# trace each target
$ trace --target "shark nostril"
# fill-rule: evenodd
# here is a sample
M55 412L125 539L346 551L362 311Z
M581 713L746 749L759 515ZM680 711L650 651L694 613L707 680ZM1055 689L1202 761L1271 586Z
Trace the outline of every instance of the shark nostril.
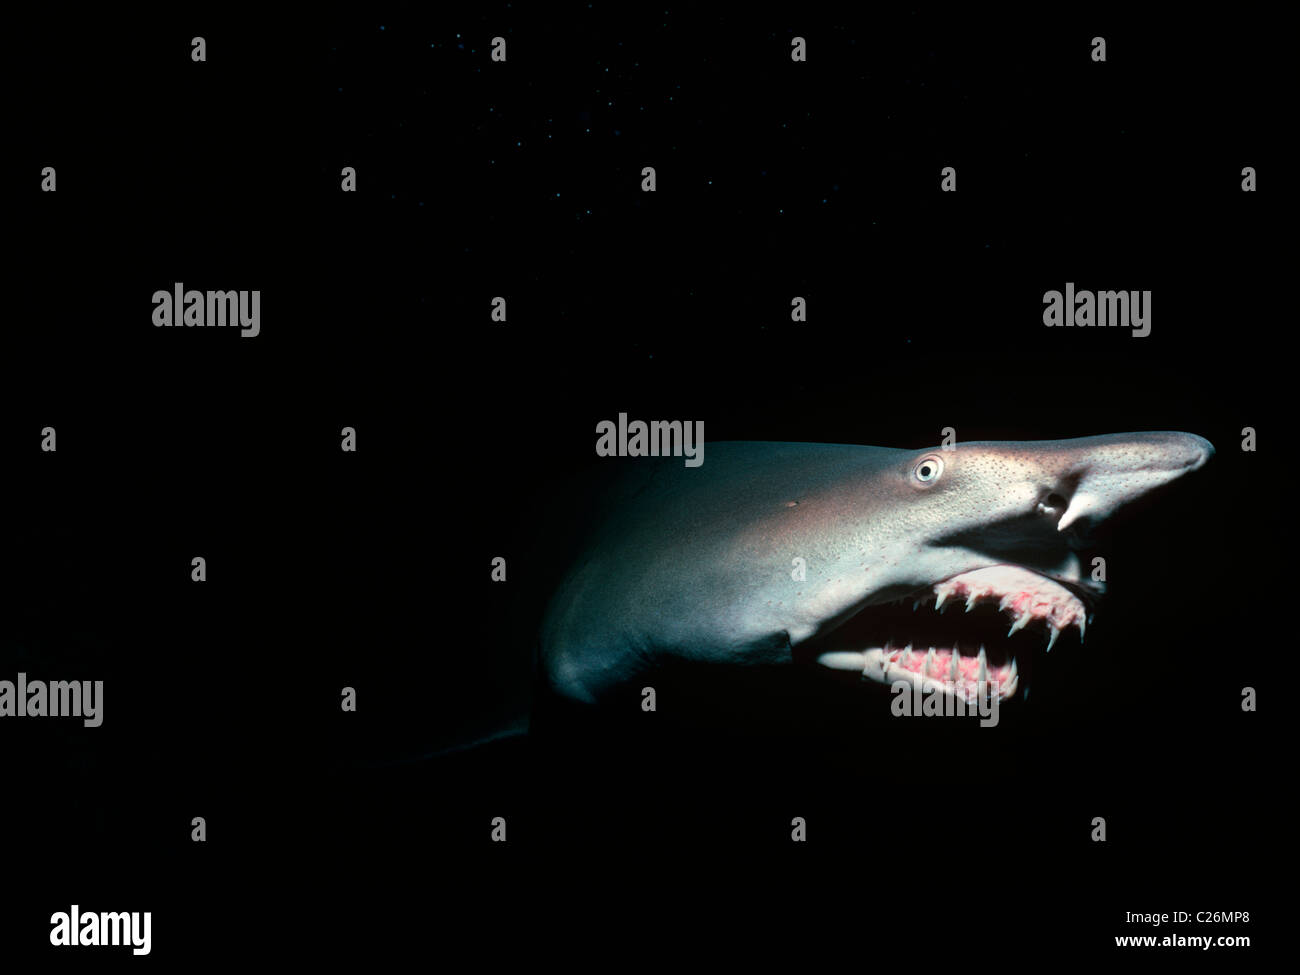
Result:
M1069 503L1065 497L1059 493L1052 492L1039 500L1036 506L1036 510L1038 514L1052 520L1057 521L1062 518L1069 507Z

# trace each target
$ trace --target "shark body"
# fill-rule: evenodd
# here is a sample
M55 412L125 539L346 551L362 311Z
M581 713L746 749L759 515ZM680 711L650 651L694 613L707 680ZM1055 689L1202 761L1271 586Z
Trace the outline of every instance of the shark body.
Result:
M744 665L808 661L885 684L904 679L970 699L980 681L993 681L1003 698L1016 692L1020 676L1015 654L1030 639L1051 645L1066 631L1077 630L1081 639L1102 586L1084 575L1077 553L1089 529L1132 500L1202 466L1214 453L1209 441L1182 432L1143 432L1051 441L975 442L916 450L853 445L745 442L709 444L707 464L687 469L677 460L638 462L611 495L588 544L551 600L541 630L540 661L548 685L568 698L592 704L650 674L668 660Z

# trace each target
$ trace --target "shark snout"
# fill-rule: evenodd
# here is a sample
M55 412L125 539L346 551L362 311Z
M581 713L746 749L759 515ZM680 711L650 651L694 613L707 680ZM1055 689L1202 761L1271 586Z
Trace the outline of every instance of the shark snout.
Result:
M1057 524L1058 531L1063 531L1083 517L1098 521L1108 516L1121 506L1205 464L1214 453L1213 445L1201 436L1182 432L1146 432L1079 439L1072 450L1058 489L1052 493L1053 499L1066 501L1066 507Z
M1123 453L1135 470L1151 469L1175 471L1179 472L1195 470L1204 465L1214 453L1213 445L1207 440L1194 434L1179 432L1164 432L1134 435L1134 450Z
M1188 469L1193 470L1197 469L1204 465L1215 453L1213 445L1206 439L1193 434L1183 434L1184 442L1184 449L1190 457Z

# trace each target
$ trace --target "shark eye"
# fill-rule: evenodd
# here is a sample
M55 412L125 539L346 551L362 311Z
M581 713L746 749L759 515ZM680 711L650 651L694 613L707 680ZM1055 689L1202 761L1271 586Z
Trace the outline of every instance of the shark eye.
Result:
M939 457L931 455L920 460L913 471L917 480L923 483L930 483L936 481L943 471L943 461Z

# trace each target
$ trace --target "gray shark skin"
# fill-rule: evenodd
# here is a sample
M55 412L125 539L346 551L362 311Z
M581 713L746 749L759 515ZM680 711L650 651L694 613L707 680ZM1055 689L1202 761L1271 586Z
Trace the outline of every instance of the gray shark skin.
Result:
M902 678L970 698L977 681L993 680L1004 698L1018 689L1017 646L1052 646L1062 632L1077 630L1080 640L1102 587L1082 571L1078 554L1088 531L1123 505L1205 464L1215 450L1203 437L1181 432L1141 432L1049 441L974 442L916 450L850 445L750 442L708 443L703 467L687 468L679 458L632 461L586 547L550 601L541 629L540 664L549 687L570 699L592 704L643 679L666 661L770 665L807 658L833 670L859 672L864 680L888 683Z

